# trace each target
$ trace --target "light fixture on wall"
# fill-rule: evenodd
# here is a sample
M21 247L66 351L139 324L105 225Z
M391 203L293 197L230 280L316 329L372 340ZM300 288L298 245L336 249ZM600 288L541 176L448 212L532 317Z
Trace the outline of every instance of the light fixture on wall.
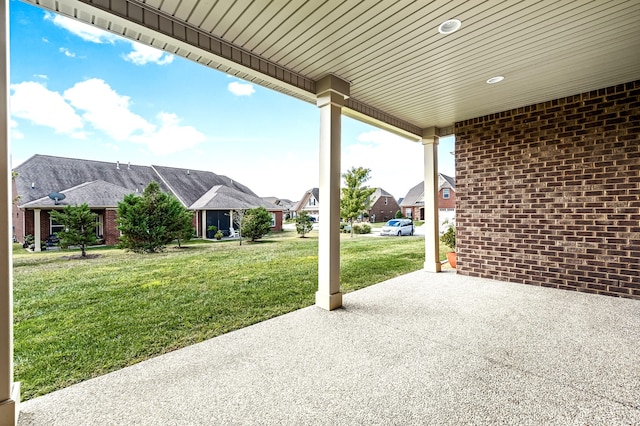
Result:
M438 30L441 34L450 34L460 29L461 25L461 21L457 19L450 19L446 21L439 25Z
M494 84L502 81L505 78L502 76L496 76L491 78L486 81L487 84Z

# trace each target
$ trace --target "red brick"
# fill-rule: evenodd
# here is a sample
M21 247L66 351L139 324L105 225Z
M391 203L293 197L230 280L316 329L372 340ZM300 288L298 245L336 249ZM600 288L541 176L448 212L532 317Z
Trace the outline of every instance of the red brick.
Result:
M640 212L640 195L640 104L637 100L640 81L620 85L457 123L456 134L458 248L465 260L458 263L458 273L543 286L640 299L640 289L627 284L634 278L640 284L640 245L638 240Z

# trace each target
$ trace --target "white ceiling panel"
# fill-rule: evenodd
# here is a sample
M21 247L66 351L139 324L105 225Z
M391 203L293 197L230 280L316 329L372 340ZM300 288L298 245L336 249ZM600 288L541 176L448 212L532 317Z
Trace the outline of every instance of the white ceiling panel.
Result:
M433 126L447 127L458 121L640 79L640 0L494 0L488 1L452 0L421 1L399 0L145 0L28 0L33 3L144 42L310 102L314 100L315 82L330 72L349 82L352 105L359 104L362 111L373 111L412 132ZM450 18L460 19L463 27L454 34L442 35L436 30L439 24ZM486 79L501 74L506 80L494 85L486 85ZM146 24L155 20L165 23L160 33Z

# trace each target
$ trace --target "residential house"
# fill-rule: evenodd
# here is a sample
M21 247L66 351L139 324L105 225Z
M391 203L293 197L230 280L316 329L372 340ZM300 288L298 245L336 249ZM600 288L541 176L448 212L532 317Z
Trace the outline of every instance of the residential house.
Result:
M293 217L295 217L303 211L306 211L312 218L319 219L319 188L313 188L308 190L293 208L292 213Z
M455 213L456 197L455 182L454 178L440 173L438 175L438 202L439 218L441 229L446 226L445 222L455 222ZM424 182L421 182L409 190L405 197L400 201L400 206L404 216L416 220L424 220L425 216L424 209Z
M285 219L291 217L291 210L297 203L292 201L288 199L282 199L275 197L269 196L271 197L261 197L266 201L276 206L280 207L283 211L283 215Z
M39 241L44 241L62 227L50 217L50 211L63 208L68 205L88 204L92 211L98 215L96 233L108 246L118 243L119 235L116 225L117 204L126 194L141 194L150 182L157 182L163 191L172 194L187 208L194 212L193 221L197 234L204 237L208 226L214 225L227 234L232 226L234 210L264 207L272 214L272 230L282 230L282 209L271 204L259 197L245 186L227 177L204 171L158 166L146 166L39 155L35 155L14 169L16 173L13 184L13 195L16 200L13 207L13 231L15 240L22 241L25 235L31 234Z
M382 188L377 188L370 198L371 206L367 212L369 217L369 222L385 222L395 217L396 214L400 207L394 197Z

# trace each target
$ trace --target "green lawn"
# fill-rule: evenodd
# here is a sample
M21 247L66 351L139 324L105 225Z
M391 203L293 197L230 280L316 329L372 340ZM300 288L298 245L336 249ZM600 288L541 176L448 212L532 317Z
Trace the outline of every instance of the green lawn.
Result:
M300 239L292 232L282 232L256 243L244 243L241 247L237 241L191 242L186 249L171 248L160 254L138 255L111 248L89 250L90 259L68 259L79 252L55 251L28 253L20 248L14 250L15 358L15 380L22 382L23 399L29 399L164 353L313 304L317 283L317 233L313 232L310 238ZM351 239L346 234L342 238L342 290L348 292L421 268L424 260L424 239L420 237L380 238L361 236Z

